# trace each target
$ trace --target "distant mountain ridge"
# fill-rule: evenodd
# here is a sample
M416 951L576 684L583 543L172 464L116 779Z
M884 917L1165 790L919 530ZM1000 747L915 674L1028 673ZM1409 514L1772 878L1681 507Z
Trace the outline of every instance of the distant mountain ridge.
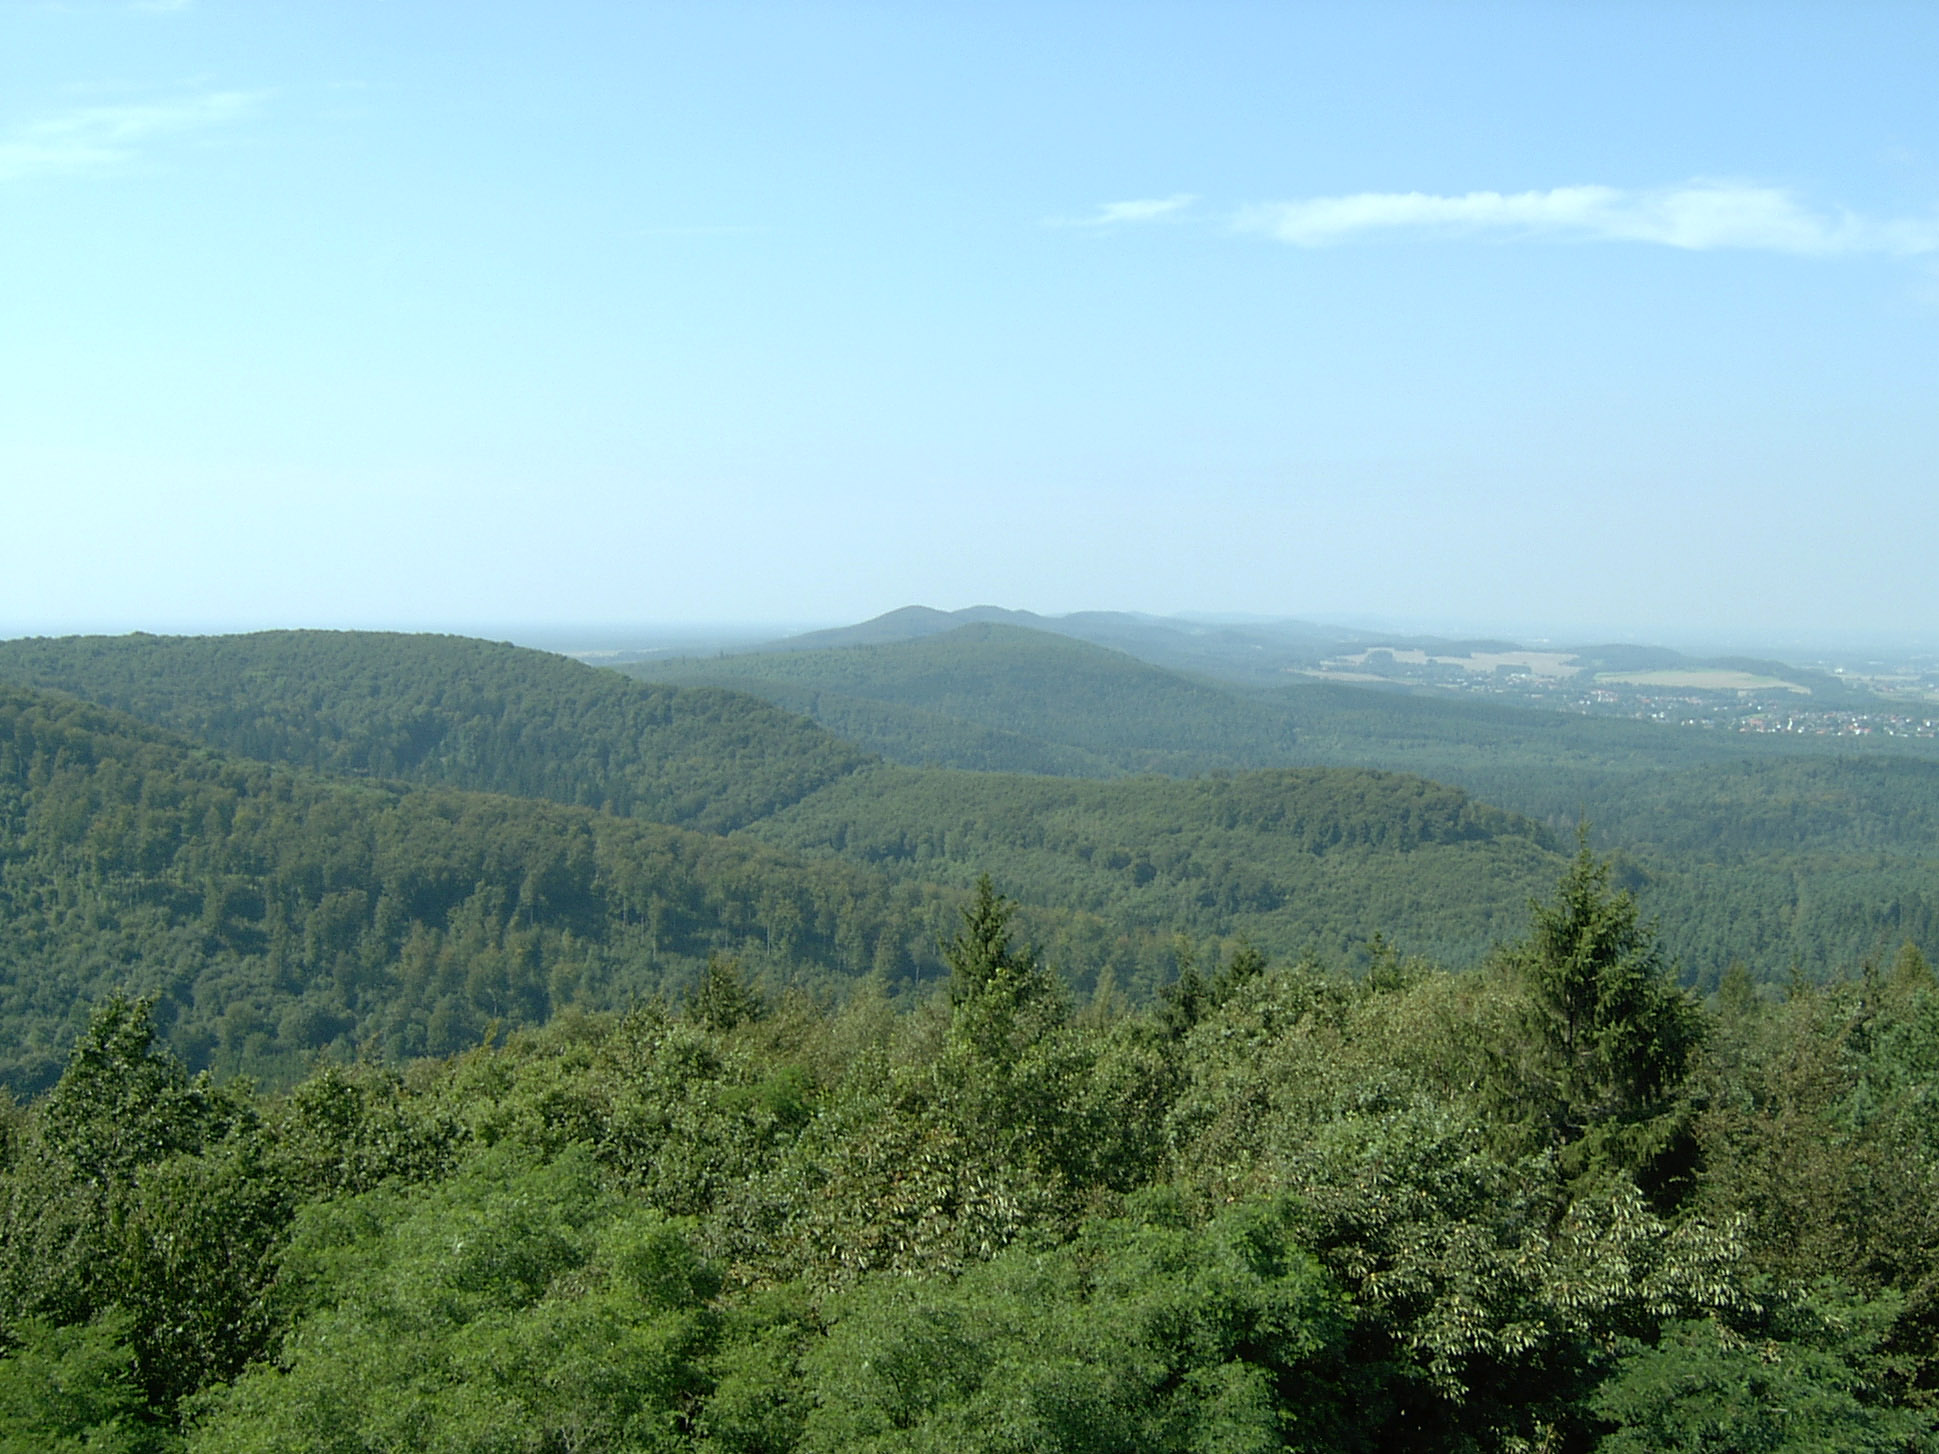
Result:
M856 625L791 636L750 649L760 654L822 650L913 641L974 625L1003 625L1053 634L1124 652L1150 664L1260 685L1281 681L1285 671L1316 663L1329 655L1364 644L1363 634L1294 621L1263 623L1210 623L1124 612L1090 611L1054 616L985 605L944 612L919 605L900 608Z
M909 764L1031 771L1098 777L1144 772L1183 774L1292 765L1295 734L1284 711L1217 685L1150 664L1119 650L1013 623L984 621L884 642L679 662L651 662L616 668L653 681L740 689L806 714L876 752Z
M852 625L809 632L743 647L721 655L769 655L897 644L941 635L972 625L1003 625L1066 637L1123 652L1149 664L1243 686L1277 686L1301 679L1336 659L1371 650L1420 651L1431 657L1457 659L1530 650L1524 643L1493 637L1468 638L1327 625L1293 619L1222 621L1111 611L1085 611L1053 616L985 604L948 611L913 604ZM1540 650L1566 660L1586 678L1598 672L1679 671L1738 671L1796 682L1818 695L1843 698L1852 688L1839 678L1772 659L1730 655L1697 658L1661 645L1607 643L1572 647L1544 647ZM677 660L661 654L653 664Z

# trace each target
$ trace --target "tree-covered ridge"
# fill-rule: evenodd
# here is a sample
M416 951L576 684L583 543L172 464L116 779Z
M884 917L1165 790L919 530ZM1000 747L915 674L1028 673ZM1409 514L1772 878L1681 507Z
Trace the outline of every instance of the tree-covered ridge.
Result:
M1251 695L1154 667L1121 652L1043 631L980 622L911 641L813 651L774 651L683 662L651 662L620 669L648 680L733 687L807 713L825 726L893 759L914 764L1107 776L1151 772L1187 774L1296 764L1295 735L1286 712Z
M779 974L858 976L879 963L895 973L935 953L920 891L892 892L879 875L831 861L809 862L750 843L531 800L439 789L408 790L322 778L200 748L118 713L57 694L0 689L0 1081L24 1091L51 1081L84 1006L116 988L155 993L171 1044L191 1063L287 1082L314 1053L444 1054L476 1042L489 1025L538 1024L565 1007L619 1006L658 987L686 983L709 953L758 945Z
M538 797L720 833L759 818L854 770L866 755L789 714L731 692L646 686L542 652L458 637L364 632L280 631L237 636L24 639L0 643L0 681L66 691L247 757L328 772Z
M976 624L906 642L628 666L634 676L735 686L808 715L897 762L1098 777L1137 771L1189 776L1239 768L1337 766L1412 773L1451 784L1564 832L1587 816L1602 842L1632 853L1715 861L1781 854L1928 853L1939 821L1939 757L1912 739L1836 741L1683 731L1651 723L1574 716L1531 708L1336 684L1305 684L1262 693L1185 677L1084 642L1009 625Z
M1106 778L1122 775L1125 769L1115 755L1032 736L1006 727L990 726L934 709L838 692L817 686L754 677L731 681L724 676L716 684L753 695L779 708L810 718L825 730L896 763L984 772L1015 772L1054 776ZM697 683L710 680L712 674L696 668L692 679ZM657 669L651 675L655 678L669 674Z
M334 1067L276 1098L213 1085L152 1048L145 1004L109 1001L80 1038L58 1086L0 1135L0 1447L250 1450L1148 1451L1915 1451L1939 1430L1939 1221L1930 1100L1939 1070L1939 988L1916 950L1864 978L1779 999L1735 979L1706 1007L1674 987L1636 902L1581 853L1514 943L1467 975L1384 958L1358 981L1241 954L1194 970L1157 1007L1079 1010L986 882L955 923L948 991L912 1015L865 994L838 1011L761 995L725 962L682 1007L650 1001L622 1018L572 1018L408 1073Z
M1354 770L1287 770L1183 780L1149 777L1100 781L884 767L863 771L747 831L780 847L841 856L891 873L968 886L985 863L1001 862L1027 904L1081 908L1108 924L1205 935L1241 936L1288 958L1311 952L1332 963L1367 941L1374 925L1408 950L1467 965L1514 931L1529 894L1553 876L1558 860L1545 830L1449 788L1414 777ZM1076 956L1053 943L1060 965Z
M917 994L939 974L938 927L970 887L978 861L1008 861L1026 893L1030 926L1075 984L1151 995L1186 958L1241 935L1276 953L1355 953L1378 925L1405 949L1468 961L1511 930L1520 903L1557 861L1528 824L1422 780L1343 771L1104 783L872 768L768 823L769 847L742 833L725 839L537 800L330 778L220 753L72 697L0 687L0 1077L23 1091L48 1083L82 1006L115 988L155 992L168 1041L189 1063L286 1083L313 1053L445 1054L475 1042L490 1027L540 1023L561 1008L621 1005L642 992L688 983L712 953L737 954L778 981L845 983L874 972L894 994Z
M1172 830L1151 793L1135 784L1096 800L1083 833L1045 839L1042 825L1069 811L1058 775L1110 776L1154 759L1182 774L1281 751L1309 764L1415 772L1532 817L1557 834L1586 818L1628 883L1647 886L1664 915L1670 956L1704 985L1741 959L1767 980L1830 972L1939 935L1934 825L1939 822L1939 760L1876 746L1758 740L1330 685L1251 695L1182 679L1109 651L1011 626L980 626L881 651L799 652L791 660L849 662L856 690L909 690L952 711L791 685L836 726L851 712L892 756L937 757L980 769L1028 765L1037 778L972 783L947 773L855 774L863 755L797 719L729 692L641 686L540 653L447 637L301 632L199 640L77 638L0 644L0 676L27 673L136 706L214 743L365 778L478 785L713 828L734 826L908 882L943 880L960 892L984 862L1015 862L1015 891L1034 915L1062 918L1041 931L1067 972L1086 986L1109 965L1120 984L1150 987L1171 973L1170 937L1247 934L1276 952L1337 958L1381 929L1418 951L1466 963L1506 931L1522 895L1549 869L1516 843L1432 845L1400 866L1383 848L1317 861L1296 840L1212 824ZM1010 715L1010 726L991 727L951 713L987 688ZM894 950L881 958L912 974L926 961Z
M1456 643L1434 638L1395 638L1298 621L1237 623L1162 617L1114 611L1084 611L1054 617L986 605L945 612L911 605L850 626L792 635L759 649L767 652L823 651L855 646L894 644L952 632L966 625L989 624L1066 637L1116 651L1169 670L1241 685L1278 685L1289 671L1316 666L1327 658L1359 648L1383 645L1441 649L1463 646L1479 648L1490 643Z
M1939 940L1939 903L1930 890L1939 866L1939 757L1909 740L1748 737L1338 684L1309 684L1260 693L1188 679L1092 646L1008 624L942 630L916 641L760 654L631 670L731 682L846 733L896 762L1105 778L1139 765L1187 776L1240 763L1364 768L1421 775L1532 818L1559 835L1586 819L1633 883L1648 883L1664 914L1671 957L1709 984L1735 959L1780 982L1798 969L1820 972L1889 952L1903 939ZM1491 910L1434 939L1432 952L1451 958L1479 953L1500 913ZM826 824L832 807L870 795L856 781L806 800L782 818ZM1017 887L1068 877L1068 867L1033 861ZM1365 901L1361 912L1410 914L1404 903ZM1047 706L1011 712L1016 696L1041 697ZM904 777L913 798L927 802L936 792ZM954 822L949 810L908 821ZM1287 942L1256 923L1246 931ZM879 853L876 834L859 839ZM1101 903L1099 883L1084 902Z

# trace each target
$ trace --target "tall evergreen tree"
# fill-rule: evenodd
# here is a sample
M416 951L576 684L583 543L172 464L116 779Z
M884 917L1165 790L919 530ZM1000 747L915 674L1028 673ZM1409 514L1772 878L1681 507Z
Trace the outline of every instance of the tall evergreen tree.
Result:
M1579 1172L1605 1165L1622 1169L1659 1198L1683 1182L1693 1150L1686 1118L1673 1103L1706 1029L1700 1005L1674 983L1652 926L1642 920L1633 894L1610 887L1611 867L1582 844L1551 901L1533 906L1531 931L1512 957L1530 997L1537 1043L1534 1087L1568 1168Z

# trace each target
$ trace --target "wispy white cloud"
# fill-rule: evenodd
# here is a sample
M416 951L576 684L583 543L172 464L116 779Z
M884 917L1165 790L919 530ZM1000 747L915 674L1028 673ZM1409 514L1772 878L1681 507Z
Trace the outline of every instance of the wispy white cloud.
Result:
M1451 195L1420 193L1362 193L1251 206L1240 211L1236 224L1301 247L1324 247L1385 233L1532 238L1548 237L1649 243L1691 250L1748 249L1805 255L1880 253L1905 256L1939 252L1939 217L1878 221L1844 211L1813 211L1786 189L1741 183L1700 181L1676 187L1644 190L1581 186L1515 193L1479 192Z
M25 124L0 135L0 182L50 175L67 175L99 171L128 162L154 137L230 124L252 113L264 99L262 93L216 92L178 100L148 104L85 107Z
M1071 227L1107 227L1176 219L1197 200L1195 194L1176 194L1162 199L1139 199L1101 204L1092 216L1075 219L1053 219L1049 225Z

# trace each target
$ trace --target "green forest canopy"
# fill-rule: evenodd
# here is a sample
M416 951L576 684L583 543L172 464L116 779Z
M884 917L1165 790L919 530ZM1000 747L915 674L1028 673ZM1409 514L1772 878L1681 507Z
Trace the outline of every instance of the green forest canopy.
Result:
M1907 1451L1928 1448L1939 1423L1939 1189L1930 1098L1939 1064L1939 985L1916 950L1858 981L1767 999L1738 976L1705 1008L1674 985L1636 904L1583 852L1513 943L1466 975L1385 959L1358 980L1245 956L1189 973L1159 1004L1135 1011L1083 1008L1016 934L1013 907L981 884L950 940L951 993L908 1015L865 993L838 1010L760 993L724 961L682 1008L651 999L623 1017L575 1017L397 1075L372 1065L327 1068L273 1098L189 1075L154 1044L148 1003L112 998L93 1015L50 1094L6 1123L0 1144L0 1449L888 1451L1516 1450Z
M0 1450L1422 1450L1916 1450L1939 1438L1939 988L1922 954L1933 808L1926 763L1892 754L1739 756L1521 720L1338 699L1334 735L1557 782L1595 779L1628 797L1630 846L1611 858L1557 852L1555 828L1416 775L1312 764L1176 777L1000 774L889 764L750 697L645 686L517 649L445 639L279 632L260 638L4 644L0 713L0 1078L25 1100L0 1113ZM1708 998L1678 985L1678 944L1708 945ZM1773 945L1810 952L1782 992L1769 981ZM1134 692L1083 751L1135 729Z
M1896 754L1752 753L1711 735L1326 687L1291 694L1291 751L1335 766L1096 779L888 765L787 713L732 692L639 684L542 653L450 637L277 631L232 638L77 638L0 643L0 673L120 708L152 724L75 716L54 697L18 697L26 716L102 736L88 749L15 753L4 863L7 925L0 989L12 1011L0 1073L23 1090L49 1082L85 1004L112 987L159 992L164 1032L188 1061L286 1084L315 1052L449 1053L499 1026L537 1023L567 1004L597 1009L691 982L710 953L740 954L774 982L839 987L876 972L896 995L916 997L938 977L937 929L980 873L998 866L1037 938L1078 990L1153 995L1189 958L1226 953L1242 938L1279 959L1365 965L1375 939L1459 967L1511 934L1528 897L1557 871L1556 841L1590 808L1622 882L1646 893L1672 963L1692 982L1712 986L1734 961L1766 980L1827 976L1939 936L1932 890L1939 762ZM1014 723L1061 739L1013 737L1045 755L1185 749L1230 694L1084 644L1002 626L930 637L904 652L795 653L803 672L825 657L872 691L903 680L914 711L963 710L1007 670ZM1338 765L1353 756L1489 780L1540 811L1534 823L1421 779ZM1222 724L1236 753L1255 713L1281 698L1252 694Z
M1191 785L1153 780L1119 790L1143 794L1142 821L1123 804L1050 801L1024 781L1008 805L992 792L1005 781L938 774L919 783L976 810L982 836L912 837L824 852L812 817L793 821L797 842L713 835L541 800L332 777L224 754L71 697L0 687L0 1079L24 1091L50 1082L85 1005L116 989L156 993L168 1040L189 1063L285 1084L316 1054L443 1055L477 1042L489 1027L539 1024L564 1007L614 1008L691 981L711 953L742 954L776 981L836 987L870 974L907 997L938 978L940 929L969 886L963 864L1039 844L1012 867L1031 876L1032 925L1076 982L1151 993L1176 967L1179 932L1200 944L1255 930L1263 947L1344 944L1367 917L1369 893L1401 942L1463 926L1451 947L1479 953L1554 857L1511 818L1419 780L1355 772ZM942 811L906 789L875 812ZM1169 812L1179 821L1171 837L1147 845L1143 828ZM1101 784L1061 784L1080 798Z

